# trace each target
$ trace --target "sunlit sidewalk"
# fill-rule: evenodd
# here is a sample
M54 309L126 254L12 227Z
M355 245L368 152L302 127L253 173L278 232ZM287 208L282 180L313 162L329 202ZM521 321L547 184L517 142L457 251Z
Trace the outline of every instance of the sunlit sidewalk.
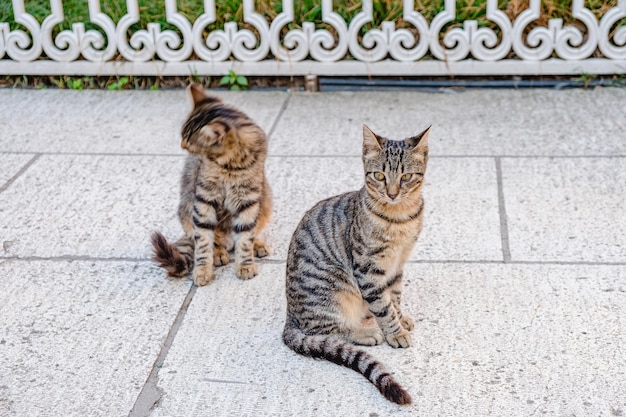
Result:
M180 148L180 129L190 107L184 91L124 91L0 90L0 416L515 416L544 415L608 416L626 414L626 152L626 88L588 90L475 90L456 93L384 92L295 93L284 91L216 92L228 102L242 108L265 129L271 142L266 168L274 197L274 217L265 235L273 254L260 263L260 275L249 282L237 279L231 265L219 269L215 283L196 289L189 280L171 280L150 261L149 234L155 229L174 239L182 233L176 215L179 179L185 154ZM388 138L401 139L433 125L425 190L425 228L405 272L404 309L417 321L412 348L397 351L386 345L366 349L387 366L415 399L407 408L387 402L368 381L349 369L295 355L280 339L285 314L284 273L288 241L303 213L318 200L362 186L361 130L364 123Z

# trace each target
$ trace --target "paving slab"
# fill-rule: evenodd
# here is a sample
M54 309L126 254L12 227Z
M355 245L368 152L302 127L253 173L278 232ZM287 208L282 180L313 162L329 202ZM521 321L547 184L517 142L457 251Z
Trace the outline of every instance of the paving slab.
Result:
M145 263L116 262L46 261L29 262L0 260L0 393L0 416L117 416L128 415L151 370L163 343L190 287L190 282L164 280L153 265Z
M387 366L414 397L414 406L404 407L388 403L370 383L353 371L326 362L298 356L283 345L280 337L284 321L284 264L264 263L259 276L249 281L238 280L231 269L220 269L214 283L197 291L158 375L158 387L163 390L161 399L150 416L311 416L330 415L353 416L395 415L408 416L463 415L482 416L577 415L613 415L626 411L626 356L622 348L621 331L626 325L626 266L503 265L451 264L411 264L407 266L403 298L404 310L418 321L413 334L415 346L405 350L395 350L386 345L366 349Z
M176 156L67 155L43 155L0 196L0 235L5 248L0 257L40 257L73 256L147 258L150 254L149 234L154 230L161 230L168 234L175 235L181 233L176 212L178 202L179 178L184 158Z
M146 260L150 255L149 233L156 229L175 239L182 233L176 213L184 152L179 149L179 130L190 106L183 91L45 91L0 89L0 416L12 416L349 416L603 416L626 415L626 355L623 348L626 323L626 222L623 197L626 193L626 89L465 91L460 93L380 92L337 93L219 92L227 101L244 109L271 134L267 169L274 194L274 218L265 236L274 250L271 259L259 261L260 276L245 282L236 278L231 264L217 269L217 280L209 286L190 290L191 280L167 280L163 271ZM387 402L365 379L348 369L295 355L282 344L280 336L285 318L284 266L289 238L303 214L319 200L362 186L361 127L364 122L381 134L406 136L434 123L426 188L425 228L406 269L403 308L416 319L415 346L402 351L382 346L367 349L387 366L414 397L413 407L399 407Z
M269 157L266 164L266 171L273 194L273 214L271 222L265 233L271 252L270 259L279 260L286 260L288 248L292 234L306 211L320 200L339 194L358 189L363 185L363 171L361 159L352 157L332 157L328 158L310 157Z
M416 260L502 260L497 183L495 163L492 158L442 158L432 157L429 162L424 191L426 206L424 230L410 259ZM363 171L361 157L269 157L267 165L267 173L274 191L274 216L266 234L272 250L270 259L286 260L289 242L292 234L305 212L320 200L342 193L362 188L363 182Z
M0 224L4 245L3 257L29 257L76 256L146 258L150 256L149 233L158 229L174 240L182 233L176 214L183 157L169 156L51 155L43 155L3 195L0 204ZM495 165L489 158L432 158L425 193L428 202L424 232L412 259L501 260ZM267 170L274 192L274 216L266 235L273 252L271 259L285 260L290 237L304 213L319 200L362 187L362 161L355 157L333 158L279 158L269 157ZM311 176L309 172L318 172L320 176ZM478 209L482 216L474 215Z
M419 92L353 92L308 94L302 93L293 94L286 109L277 126L270 142L270 153L276 155L360 155L362 125L366 124L377 133L392 139L400 139L419 133L431 123L433 128L429 143L433 155L626 155L626 116L626 89L606 88L590 90L474 90L446 94Z
M503 193L507 212L511 253L512 260L544 261L626 262L626 158L522 158L518 159L502 158Z
M116 91L26 90L0 89L0 150L6 152L114 153L155 154L184 154L180 147L180 133L182 125L192 107L184 89L161 91ZM215 94L245 111L265 130L269 130L278 116L289 93L283 92L230 92L217 90Z
M0 189L4 188L9 180L15 176L34 156L34 154L18 154L0 153Z

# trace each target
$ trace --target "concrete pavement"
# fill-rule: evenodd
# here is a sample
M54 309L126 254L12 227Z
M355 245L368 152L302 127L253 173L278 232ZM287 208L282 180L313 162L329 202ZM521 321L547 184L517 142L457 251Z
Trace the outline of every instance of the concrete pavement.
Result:
M219 269L215 283L198 289L188 280L171 280L150 261L149 233L155 229L174 239L182 232L176 216L179 177L184 158L178 133L190 107L183 91L80 91L0 89L0 416L517 416L626 416L626 89L605 88L593 90L479 90L451 93L395 92L306 93L281 91L217 92L227 101L242 108L270 134L270 153L266 168L274 194L274 216L265 236L273 251L270 258L260 262L260 275L247 283L236 279L231 265ZM361 186L361 124L387 137L400 139L433 124L425 194L427 206L424 230L406 270L403 307L417 321L412 348L398 351L384 345L367 349L387 366L415 399L411 408L388 403L368 381L349 369L295 355L280 340L284 317L284 268L289 237L306 209L320 199Z

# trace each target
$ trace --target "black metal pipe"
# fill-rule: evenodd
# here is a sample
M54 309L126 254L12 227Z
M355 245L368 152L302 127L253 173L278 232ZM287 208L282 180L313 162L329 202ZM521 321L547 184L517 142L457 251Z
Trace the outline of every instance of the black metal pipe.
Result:
M621 86L615 80L593 79L588 81L562 80L518 80L514 79L506 80L399 80L377 79L327 78L319 77L319 91L351 91L376 90L414 90L439 91L447 89L492 89L496 88L511 89L540 88L560 89L571 88L586 88L600 86Z

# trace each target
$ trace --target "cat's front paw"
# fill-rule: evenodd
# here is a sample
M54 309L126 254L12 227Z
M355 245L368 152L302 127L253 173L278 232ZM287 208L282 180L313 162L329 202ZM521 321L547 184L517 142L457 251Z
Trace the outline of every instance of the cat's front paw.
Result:
M209 264L203 264L194 266L193 275L193 280L195 285L199 286L203 286L209 284L214 278L213 267Z
M262 258L268 256L270 253L268 246L263 242L259 240L255 240L254 243L254 253L255 257Z
M402 317L401 322L402 327L408 331L412 331L415 327L415 325L414 321L411 317L405 316Z
M235 271L238 278L245 280L252 278L258 274L258 267L253 263L251 264L241 264L236 266L236 271Z
M407 348L412 346L412 338L409 332L403 329L399 332L395 334L389 335L386 336L387 343L391 346L395 348Z
M214 260L213 265L217 267L218 266L226 265L230 262L230 258L228 252L225 248L221 247L215 247L213 251L213 256Z

